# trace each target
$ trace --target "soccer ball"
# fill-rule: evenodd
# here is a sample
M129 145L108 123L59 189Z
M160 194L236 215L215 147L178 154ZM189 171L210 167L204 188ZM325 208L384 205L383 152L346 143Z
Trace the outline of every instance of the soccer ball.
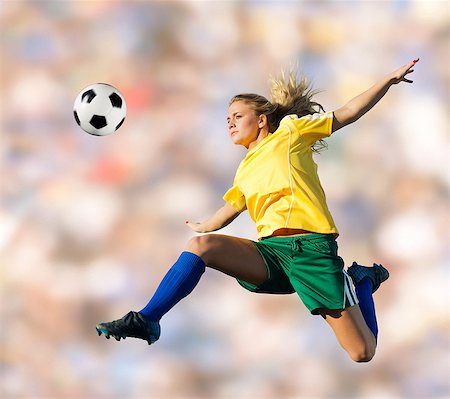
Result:
M90 134L98 136L103 136L111 134L121 127L124 121L126 113L126 103L124 98L120 92L114 87L108 84L102 83L96 83L83 89L77 97L74 104L74 117L79 126L85 131Z

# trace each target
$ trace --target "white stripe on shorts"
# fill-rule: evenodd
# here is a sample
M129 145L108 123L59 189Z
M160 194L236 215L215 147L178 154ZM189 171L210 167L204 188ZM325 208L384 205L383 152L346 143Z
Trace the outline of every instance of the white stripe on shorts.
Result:
M352 280L345 270L343 270L344 276L344 308L347 300L351 307L352 306L359 303L355 292L353 286Z

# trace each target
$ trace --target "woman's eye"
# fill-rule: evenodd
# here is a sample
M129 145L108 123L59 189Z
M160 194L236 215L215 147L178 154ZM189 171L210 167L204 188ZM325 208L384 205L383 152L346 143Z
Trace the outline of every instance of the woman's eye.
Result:
M236 119L240 118L242 116L240 115L236 115Z

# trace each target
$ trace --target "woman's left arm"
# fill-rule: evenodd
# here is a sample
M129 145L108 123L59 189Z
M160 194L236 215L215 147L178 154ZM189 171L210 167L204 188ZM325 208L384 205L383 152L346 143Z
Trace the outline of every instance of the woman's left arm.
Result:
M382 79L366 91L351 100L342 107L333 112L333 122L332 131L334 132L343 127L357 120L371 109L387 92L391 85L397 84L401 82L413 83L413 81L405 78L406 75L413 72L413 67L420 59L416 59L393 72L387 75Z

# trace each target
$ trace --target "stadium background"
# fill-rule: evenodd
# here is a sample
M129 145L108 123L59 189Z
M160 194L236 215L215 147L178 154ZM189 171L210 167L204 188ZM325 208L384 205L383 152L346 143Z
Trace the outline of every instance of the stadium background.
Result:
M13 398L442 398L449 396L448 197L449 173L449 1L196 2L0 1L1 51L1 172L0 235L1 269L0 397ZM349 360L322 319L310 316L296 296L258 296L244 291L232 279L209 269L194 293L162 319L162 338L152 348L137 339L118 342L97 337L94 327L97 322L112 320L143 306L193 233L184 225L184 220L203 220L219 207L245 149L233 146L226 131L227 100L239 91L267 94L267 77L296 61L321 92L316 98L328 111L337 108L388 73L417 57L421 58L412 76L415 83L395 85L372 111L328 140L329 149L316 158L328 202L340 232L340 253L348 266L353 260L368 264L374 261L390 266L391 278L376 295L380 333L378 354L369 364L354 364ZM83 133L73 121L72 104L80 89L94 82L108 82L118 87L128 100L128 117L118 134L99 138ZM254 226L245 213L221 233L256 239Z

